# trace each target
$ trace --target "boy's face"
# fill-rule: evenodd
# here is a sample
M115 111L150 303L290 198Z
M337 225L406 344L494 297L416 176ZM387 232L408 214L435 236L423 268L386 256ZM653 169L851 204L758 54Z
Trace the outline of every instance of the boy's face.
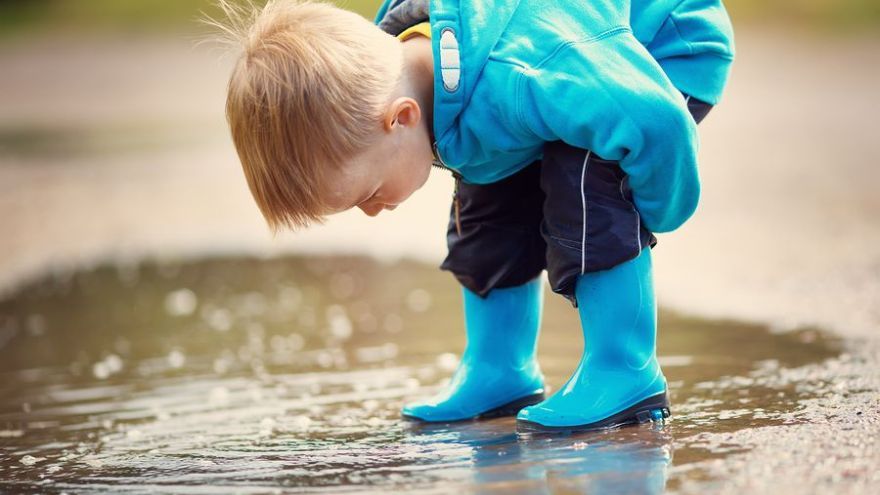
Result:
M433 157L429 135L425 126L421 125L420 113L416 102L407 98L411 102L406 102L401 112L391 113L386 119L381 133L374 145L357 155L338 170L328 173L327 199L331 214L342 212L357 206L368 216L375 216L384 210L393 210L426 182L430 172Z

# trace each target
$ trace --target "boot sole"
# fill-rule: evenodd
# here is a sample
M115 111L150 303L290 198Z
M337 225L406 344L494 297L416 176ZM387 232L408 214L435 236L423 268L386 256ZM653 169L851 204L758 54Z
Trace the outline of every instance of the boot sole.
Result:
M556 434L575 433L615 428L621 426L653 422L662 422L671 415L667 396L665 392L645 399L626 409L601 420L587 424L570 426L546 426L535 422L524 420L517 420L517 433L552 433Z
M476 419L489 419L510 416L515 416L522 408L536 404L545 400L545 394L542 392L526 396L490 410L476 416Z
M544 392L525 396L471 417L452 420L425 420L419 417L401 414L402 417L409 420L413 420L425 423L449 423L488 419L510 416L515 416L522 408L542 402L546 398Z

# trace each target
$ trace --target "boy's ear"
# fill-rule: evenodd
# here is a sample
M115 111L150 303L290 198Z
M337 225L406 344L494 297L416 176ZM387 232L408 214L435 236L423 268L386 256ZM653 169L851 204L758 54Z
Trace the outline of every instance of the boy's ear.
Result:
M413 98L407 97L399 97L392 102L385 114L383 128L387 131L391 131L396 125L412 127L419 123L421 116L421 110L418 104Z

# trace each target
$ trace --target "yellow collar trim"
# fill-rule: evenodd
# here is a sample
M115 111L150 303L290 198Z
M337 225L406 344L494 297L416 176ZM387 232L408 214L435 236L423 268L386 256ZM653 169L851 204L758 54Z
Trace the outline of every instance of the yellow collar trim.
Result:
M405 41L411 37L415 35L420 35L425 37L431 40L431 31L429 22L424 22L412 26L408 28L401 33L397 36L401 41Z

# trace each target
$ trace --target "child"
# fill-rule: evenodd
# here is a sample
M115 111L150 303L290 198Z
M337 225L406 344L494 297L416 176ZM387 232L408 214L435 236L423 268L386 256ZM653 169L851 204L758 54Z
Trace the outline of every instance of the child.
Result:
M402 415L426 421L448 421L517 413L518 424L540 429L590 429L668 417L666 381L655 358L656 317L649 247L656 243L652 233L675 230L693 213L699 196L695 124L720 97L732 57L731 32L719 0L632 1L632 8L610 1L432 0L428 7L430 23L393 37L352 13L317 3L272 2L250 20L227 7L245 50L230 79L227 112L232 134L251 191L272 229L301 226L355 206L372 216L393 208L424 184L434 158L455 173L457 185L448 234L449 254L441 267L452 272L463 286L467 347L448 387L434 399L405 405ZM552 288L579 308L586 350L578 368L556 394L544 401L542 375L535 358L542 303L539 273L546 267ZM379 11L392 25L420 10L394 0Z

